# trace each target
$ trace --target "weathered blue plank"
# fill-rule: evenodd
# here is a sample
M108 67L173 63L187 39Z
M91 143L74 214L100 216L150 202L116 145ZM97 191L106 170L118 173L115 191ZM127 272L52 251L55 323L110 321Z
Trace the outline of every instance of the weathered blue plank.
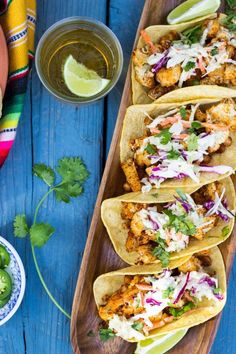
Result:
M101 176L103 136L104 101L85 107L79 108L63 104L51 97L42 87L34 71L30 86L30 94L25 107L25 116L21 121L16 143L12 152L1 173L2 186L0 198L2 234L15 244L23 259L27 274L27 283L26 294L23 305L12 321L0 329L0 353L14 354L33 353L42 354L71 353L69 329L69 322L54 306L46 295L40 283L34 268L29 246L24 240L13 240L11 223L16 212L23 212L27 206L27 213L31 215L39 198L46 190L44 185L31 174L32 163L41 162L54 166L59 158L64 156L77 155L82 156L91 174L84 195L69 205L56 203L53 197L46 201L39 215L39 220L50 221L57 231L44 249L37 250L37 257L47 284L61 305L70 312L78 273L86 237ZM92 17L106 22L106 0L74 1L67 2L52 0L48 2L39 2L38 7L38 16L37 39L54 22L64 17L76 15Z

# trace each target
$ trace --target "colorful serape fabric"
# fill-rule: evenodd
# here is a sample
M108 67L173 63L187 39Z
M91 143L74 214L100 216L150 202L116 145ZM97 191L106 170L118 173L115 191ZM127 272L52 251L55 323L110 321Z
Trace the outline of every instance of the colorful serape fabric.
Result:
M27 87L27 81L31 65L31 62L34 57L34 39L36 16L36 0L0 0L0 23L3 29L7 42L9 58L9 70L8 81L3 102L3 109L2 116L0 120L0 165L1 167L7 157L15 139L18 122L22 112L25 94Z

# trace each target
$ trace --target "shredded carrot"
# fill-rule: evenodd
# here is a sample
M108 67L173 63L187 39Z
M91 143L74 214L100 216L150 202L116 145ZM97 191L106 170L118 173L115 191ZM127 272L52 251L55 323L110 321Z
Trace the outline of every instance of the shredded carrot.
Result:
M147 45L149 45L152 52L153 53L155 53L157 50L155 46L151 40L150 36L149 36L145 30L141 30L141 32L140 32L143 39Z
M157 128L150 128L150 132L154 134L159 134L161 131Z
M145 284L136 284L136 287L140 290L153 290L153 287L151 285Z
M182 140L188 137L190 135L186 134L182 133L184 134L174 135L172 136L176 139L178 139Z
M201 71L204 72L206 71L205 66L204 68L202 56L199 56L198 61L198 65Z

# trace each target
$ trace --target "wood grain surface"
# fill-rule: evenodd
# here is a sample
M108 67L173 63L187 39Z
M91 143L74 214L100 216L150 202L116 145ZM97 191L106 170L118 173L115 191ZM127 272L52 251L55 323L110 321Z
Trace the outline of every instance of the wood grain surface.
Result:
M37 257L47 284L52 292L66 310L70 312L75 287L85 244L103 169L113 132L135 34L145 0L72 0L68 1L58 0L38 0L37 41L49 26L56 21L68 16L90 16L108 24L120 39L124 53L125 64L120 81L106 99L90 106L77 108L60 102L50 96L40 83L34 69L29 85L25 107L20 123L16 141L8 159L0 172L1 189L0 198L0 216L1 234L13 244L19 253L25 266L27 278L27 285L24 300L19 310L9 322L0 328L0 354L72 354L70 339L70 323L53 305L42 288L35 271L29 245L23 240L13 238L12 221L15 215L25 211L30 218L36 204L45 189L44 185L31 174L32 164L42 162L55 166L58 159L64 156L81 155L89 168L91 175L83 196L69 205L58 204L51 197L43 206L39 220L51 222L57 231L45 247L37 251ZM219 330L210 354L236 354L236 338L234 329L236 325L235 311L236 305L236 263L230 278L227 304L224 310Z
M92 286L95 279L98 275L106 272L126 266L115 253L109 240L100 217L100 207L102 200L122 193L123 175L120 169L119 160L119 140L124 116L126 108L131 104L130 87L130 72L128 72L126 81L119 111L116 126L100 188L82 262L74 299L72 315L71 332L71 338L74 352L83 354L108 353L133 353L135 346L118 338L102 344L97 335L91 337L88 334L92 331L96 334L100 320L97 315L97 310L93 298ZM174 354L183 352L194 354L202 354L209 353L211 347L214 340L220 317L220 315L204 324L190 330L183 340L170 352ZM138 30L154 23L163 23L169 11L182 1L162 1L146 0ZM227 270L229 276L236 244L232 234L230 239L221 247Z

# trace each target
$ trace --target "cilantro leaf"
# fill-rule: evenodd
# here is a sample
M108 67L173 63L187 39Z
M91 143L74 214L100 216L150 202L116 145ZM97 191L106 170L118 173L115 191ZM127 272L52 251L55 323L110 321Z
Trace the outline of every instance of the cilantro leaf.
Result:
M196 151L198 147L198 137L193 133L192 133L187 140L187 145L188 151Z
M235 32L236 30L236 16L235 12L228 11L228 16L223 20L223 24L231 31Z
M24 238L29 233L29 229L27 224L26 217L25 215L17 215L14 220L13 227L14 225L14 235L15 237Z
M197 25L197 26L184 30L182 33L184 37L184 43L191 45L191 44L199 42L202 35L203 29L201 25Z
M179 111L180 114L182 119L185 119L187 114L187 112L185 107L181 107Z
M31 242L33 246L42 247L47 242L54 232L55 230L50 224L42 223L35 223L37 224L33 224L30 229L30 236Z
M217 295L221 293L221 288L214 288L213 291L214 294Z
M188 132L193 133L197 132L195 131L201 128L202 126L202 124L200 122L196 121L195 121L191 123L191 128L188 129Z
M132 324L131 327L136 330L139 331L141 331L143 328L143 323L139 322L136 322Z
M113 329L100 328L102 329L99 329L99 334L101 341L106 341L110 339L115 337L115 333L111 330Z
M83 162L81 158L77 157L66 157L59 160L58 165L56 168L57 172L59 173L62 178L62 181L72 183L76 182L83 183L88 178L89 174L84 163Z
M225 237L229 234L230 230L228 226L224 226L222 229L221 234L222 237Z
M148 153L152 155L156 153L156 149L154 145L149 143L148 144L145 149Z
M174 228L177 234L177 232L179 232L183 233L183 234L191 236L192 235L196 232L196 228L192 221L188 218L187 214L181 215L175 215L171 210L166 209L164 212L169 218L169 222L163 226L165 227L163 228Z
M170 286L171 287L169 287L165 290L162 291L162 296L164 299L168 298L173 294L174 290L174 288Z
M35 164L33 167L33 171L34 175L35 175L43 180L48 186L52 186L55 180L55 174L52 168L49 167L44 164Z
M196 67L194 66L196 66L194 62L190 61L188 62L187 63L183 68L185 72L186 70L186 72L194 68Z
M156 241L158 244L152 251L152 253L156 258L160 260L163 267L167 267L169 263L170 254L164 249L168 246L167 245L165 241L165 240L160 237L160 233L158 232L157 231L156 237Z
M172 316L177 317L181 316L182 315L195 307L195 304L193 302L189 302L186 304L181 308L172 308L174 307L169 308L169 312Z
M167 158L170 159L175 160L173 159L177 159L181 156L180 155L179 151L175 150L172 148L173 149L169 151L167 155Z
M161 143L161 144L165 145L169 143L167 142L170 142L172 134L170 133L169 129L163 129L160 133L155 136L160 137Z
M214 47L211 51L211 55L214 56L218 54L219 53L219 49L216 47Z

